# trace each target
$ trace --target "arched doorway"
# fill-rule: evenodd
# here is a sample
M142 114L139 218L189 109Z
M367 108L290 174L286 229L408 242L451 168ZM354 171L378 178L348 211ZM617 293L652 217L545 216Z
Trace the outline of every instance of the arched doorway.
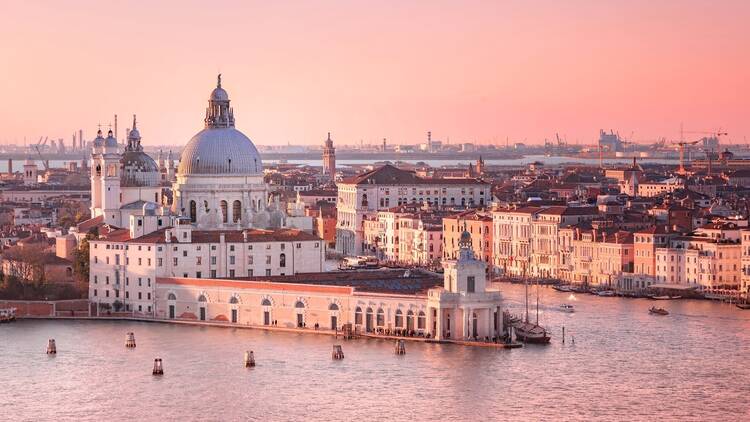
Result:
M333 330L337 330L338 324L338 314L339 308L337 304L332 302L329 306L330 316L330 328Z
M229 300L229 304L231 305L231 322L233 323L237 323L238 321L238 305L239 301L237 297L236 296L232 296Z
M296 315L297 321L297 328L301 328L305 326L304 316L305 304L301 301L297 301L295 304Z
M173 293L169 293L168 298L169 304L168 302L169 319L173 319L175 318L176 310L176 295Z
M366 311L366 315L365 328L366 332L371 332L373 328L373 309L368 307Z
M407 332L410 332L414 330L414 315L413 311L409 310L407 313L406 320L406 326Z
M264 298L261 303L261 305L263 308L263 324L266 325L271 325L271 308L272 304L270 300L268 298Z
M199 315L199 319L204 321L205 319L206 321L206 309L207 299L205 295L201 294L198 299Z
M472 319L471 324L472 322L472 329L471 334L472 332L472 338L474 338L478 337L478 318L476 312L472 313Z
M189 204L189 208L190 218L191 222L194 223L197 221L197 215L196 202L192 199Z

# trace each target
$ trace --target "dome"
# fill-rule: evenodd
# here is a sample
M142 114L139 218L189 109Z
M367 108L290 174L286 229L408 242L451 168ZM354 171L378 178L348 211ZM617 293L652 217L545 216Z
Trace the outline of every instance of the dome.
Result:
M210 96L209 101L229 101L228 93L225 90L219 86L213 90Z
M178 175L195 175L206 174L210 175L223 174L256 175L262 173L262 163L260 155L251 140L241 132L232 127L225 128L206 128L193 137L182 152L178 168Z
M102 136L101 130L98 130L97 135L93 142L93 146L96 147L102 147L104 144L104 139Z
M142 151L125 151L120 161L122 166L121 185L125 187L130 186L159 186L159 170L154 160L147 154Z
M212 91L204 120L205 128L191 139L182 152L178 168L178 175L219 175L223 174L244 175L260 175L262 171L262 164L260 156L255 146L250 139L234 127L234 118L228 95L221 85L221 75L218 75L216 88Z
M117 139L113 136L113 132L110 130L106 139L104 139L104 146L107 147L112 147L117 148L118 146Z

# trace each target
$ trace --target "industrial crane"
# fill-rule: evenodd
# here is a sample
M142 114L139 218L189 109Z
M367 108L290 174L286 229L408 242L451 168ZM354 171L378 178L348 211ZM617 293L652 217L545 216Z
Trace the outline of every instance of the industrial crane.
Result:
M686 174L685 173L684 162L684 154L685 146L690 145L694 145L701 141L697 140L696 141L688 142L683 141L677 142L671 142L674 144L679 146L680 162L678 173L682 175Z

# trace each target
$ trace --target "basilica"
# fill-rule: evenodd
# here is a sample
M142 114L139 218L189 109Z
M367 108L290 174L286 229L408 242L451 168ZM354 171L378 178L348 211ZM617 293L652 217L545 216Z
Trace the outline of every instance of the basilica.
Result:
M227 91L222 87L220 74L215 88L210 94L204 120L204 128L190 139L180 156L176 174L171 156L164 164L160 153L158 165L143 149L135 115L123 150L110 130L105 139L100 129L92 145L91 168L91 216L110 226L123 228L129 226L134 215L156 214L167 217L185 217L196 229L209 230L257 228L266 229L308 226L297 217L288 217L277 200L269 195L268 186L264 181L261 157L252 141L235 127L235 119Z

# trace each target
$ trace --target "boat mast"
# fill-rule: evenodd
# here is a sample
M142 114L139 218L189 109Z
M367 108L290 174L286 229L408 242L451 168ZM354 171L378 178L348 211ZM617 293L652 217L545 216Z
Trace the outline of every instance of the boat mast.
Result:
M539 317L539 282L537 281L536 301L536 324L538 327Z
M524 271L525 291L525 322L527 323L529 322L528 313L529 315L528 306L528 279L526 276L525 272L525 268L524 266Z

